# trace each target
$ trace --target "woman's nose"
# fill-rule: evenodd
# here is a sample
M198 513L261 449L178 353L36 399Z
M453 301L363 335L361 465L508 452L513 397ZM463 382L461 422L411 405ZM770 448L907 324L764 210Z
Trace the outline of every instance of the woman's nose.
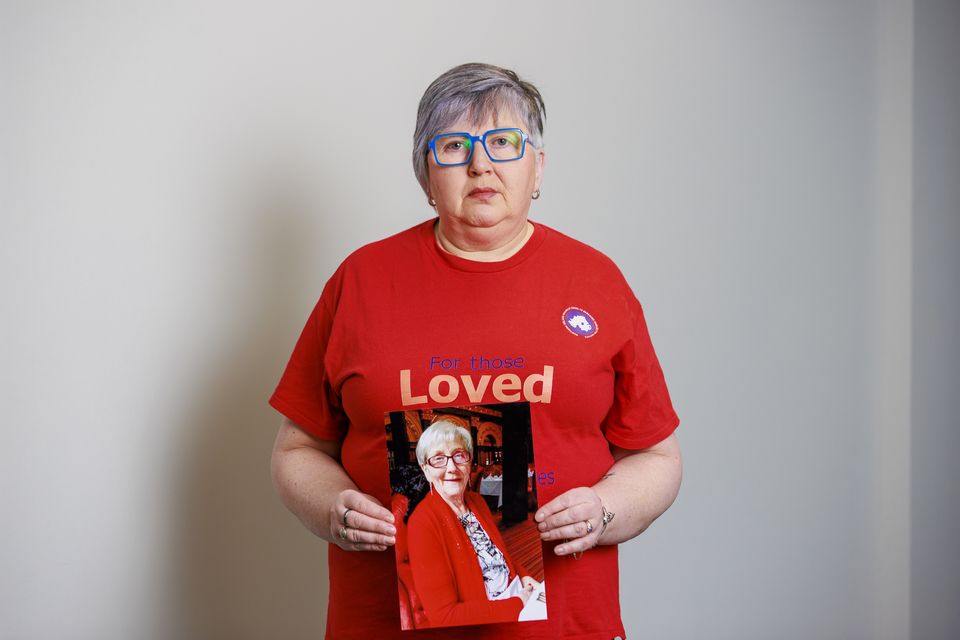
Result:
M474 147L471 159L468 167L471 174L476 175L490 171L492 168L492 164L485 147L479 140Z

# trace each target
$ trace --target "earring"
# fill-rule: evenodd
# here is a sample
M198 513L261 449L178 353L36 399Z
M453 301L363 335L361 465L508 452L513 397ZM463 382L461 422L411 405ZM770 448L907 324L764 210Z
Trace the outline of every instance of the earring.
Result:
M540 197L541 193L539 189L536 189L532 194L531 198L534 200L538 199Z
M428 204L432 207L436 207L437 204L435 200L431 197L429 198L428 199Z

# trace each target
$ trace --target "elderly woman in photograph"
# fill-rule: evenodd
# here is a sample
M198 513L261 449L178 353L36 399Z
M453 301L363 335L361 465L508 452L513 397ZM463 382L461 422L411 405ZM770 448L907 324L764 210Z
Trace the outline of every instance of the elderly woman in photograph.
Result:
M537 584L524 567L511 558L488 506L479 494L467 490L473 453L471 436L464 428L447 421L438 421L425 430L418 441L416 452L418 462L430 486L430 491L410 517L408 527L410 563L416 588L431 626L442 626L516 621Z
M418 632L401 632L393 553L382 553L396 543L395 517L383 506L391 501L383 421L387 412L445 406L528 402L538 479L536 521L544 543L544 577L551 583L547 620L430 630L430 638L565 638L606 640L625 635L620 613L617 545L639 535L673 503L680 485L681 461L675 430L679 424L646 325L643 309L616 265L600 252L528 217L532 202L541 197L545 163L543 98L536 87L503 67L472 63L450 69L430 84L420 101L413 138L413 170L435 217L351 253L328 281L299 338L270 404L285 416L273 448L273 479L281 499L309 530L327 541L330 579L327 638L410 638ZM575 147L562 150L570 162L594 165L589 175L622 166L612 123L588 122L567 137ZM580 211L585 222L599 216L643 216L641 201L627 201L614 212ZM596 190L589 182L567 180L556 188L559 198ZM389 212L406 209L392 193L382 199ZM355 132L356 143L375 145ZM441 497L431 503L455 509ZM443 473L457 468L451 457ZM495 368L509 360L510 371Z

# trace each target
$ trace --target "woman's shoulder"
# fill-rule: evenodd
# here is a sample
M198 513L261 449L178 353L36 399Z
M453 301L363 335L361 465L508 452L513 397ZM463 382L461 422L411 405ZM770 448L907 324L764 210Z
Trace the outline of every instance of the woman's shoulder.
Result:
M381 239L363 245L349 254L341 264L341 268L362 267L372 262L380 265L383 260L409 256L409 252L422 242L423 235L432 229L433 220L426 220L406 229Z
M419 503L415 508L408 520L408 525L411 529L423 527L429 523L433 523L438 521L442 514L437 508L436 503L438 499L434 493L430 492Z
M485 501L481 495L474 491L468 490L464 492L464 500L469 507L474 508L474 505L481 505L485 508L487 506Z
M610 270L619 274L620 270L612 259L602 251L585 242L576 239L547 225L535 221L535 224L545 229L549 241L548 245L554 253L563 256L572 262L579 264L584 264L596 269Z
M370 280L384 277L394 272L396 265L403 264L412 254L422 242L422 235L430 233L431 219L389 236L366 244L354 250L344 258L325 284L321 297L326 300L331 309L336 307L344 288Z
M602 251L588 244L544 224L537 222L535 224L543 228L547 235L547 241L543 243L547 249L546 254L547 259L551 261L551 271L560 270L566 270L570 273L597 279L601 282L627 284L623 273L614 260Z

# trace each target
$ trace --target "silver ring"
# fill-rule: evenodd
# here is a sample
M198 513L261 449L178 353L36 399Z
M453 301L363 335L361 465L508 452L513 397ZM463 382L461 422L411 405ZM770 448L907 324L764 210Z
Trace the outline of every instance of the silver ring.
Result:
M345 526L341 526L338 532L338 536L343 540L348 540L347 533L348 528Z
M589 534L593 532L594 528L592 524L591 524L589 520L585 520L584 522L587 528L587 534Z
M346 509L342 518L342 522L344 526L348 526L347 519L347 514L353 509L347 508Z

